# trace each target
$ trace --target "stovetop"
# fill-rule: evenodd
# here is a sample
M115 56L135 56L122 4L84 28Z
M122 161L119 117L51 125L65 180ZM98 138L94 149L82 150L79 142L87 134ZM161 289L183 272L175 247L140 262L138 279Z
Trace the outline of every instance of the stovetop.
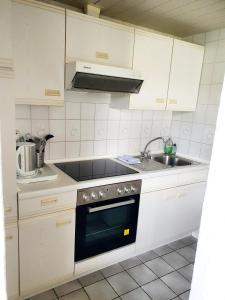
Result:
M81 181L110 177L125 175L138 173L138 172L132 169L110 159L95 159L97 160L92 160L76 161L60 163L55 164L55 166L62 170L64 172L78 182Z

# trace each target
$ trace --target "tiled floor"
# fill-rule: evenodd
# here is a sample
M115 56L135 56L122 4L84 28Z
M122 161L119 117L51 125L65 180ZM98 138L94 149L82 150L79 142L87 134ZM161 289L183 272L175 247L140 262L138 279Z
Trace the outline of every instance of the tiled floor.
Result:
M189 292L191 283L196 247L196 240L191 236L145 253L137 257L132 258L81 278L29 299L31 300L53 300L57 299L66 300L109 300L113 299L132 300L168 300L172 299L177 300L187 300L189 297Z

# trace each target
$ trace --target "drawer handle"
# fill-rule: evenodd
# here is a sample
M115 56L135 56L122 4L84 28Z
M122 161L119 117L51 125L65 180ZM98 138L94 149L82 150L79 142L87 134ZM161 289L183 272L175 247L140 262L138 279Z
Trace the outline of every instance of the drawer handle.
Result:
M60 95L60 90L46 89L45 90L45 96L58 96L58 98L61 94Z
M13 238L13 236L6 236L6 240L12 240Z
M5 212L8 213L12 212L12 208L11 207L7 207L6 209L5 207Z
M56 223L56 227L59 227L71 224L72 222L72 220L67 220L63 221L60 221Z
M177 100L175 99L169 99L169 104L177 104Z
M161 98L157 98L156 97L155 102L161 104L165 103L165 99Z
M45 199L41 200L41 206L46 206L50 205L55 204L59 201L58 200L57 198L47 198L49 199Z

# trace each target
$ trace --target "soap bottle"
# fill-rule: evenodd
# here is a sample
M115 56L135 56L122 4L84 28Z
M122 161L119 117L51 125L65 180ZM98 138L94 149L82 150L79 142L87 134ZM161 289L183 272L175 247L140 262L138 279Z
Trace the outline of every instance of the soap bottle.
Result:
M171 138L169 138L165 143L164 149L164 153L167 154L171 154L173 149L173 143Z
M176 156L177 148L177 146L175 142L172 147L172 153L171 154L175 156Z

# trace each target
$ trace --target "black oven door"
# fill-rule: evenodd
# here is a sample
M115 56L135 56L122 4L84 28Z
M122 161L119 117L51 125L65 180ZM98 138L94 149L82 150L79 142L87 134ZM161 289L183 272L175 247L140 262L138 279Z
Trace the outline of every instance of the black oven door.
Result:
M99 203L93 203L91 204L78 206L76 210L76 227L75 250L75 261L77 261L127 245L136 241L136 237L139 202L139 195L138 195L103 201Z

